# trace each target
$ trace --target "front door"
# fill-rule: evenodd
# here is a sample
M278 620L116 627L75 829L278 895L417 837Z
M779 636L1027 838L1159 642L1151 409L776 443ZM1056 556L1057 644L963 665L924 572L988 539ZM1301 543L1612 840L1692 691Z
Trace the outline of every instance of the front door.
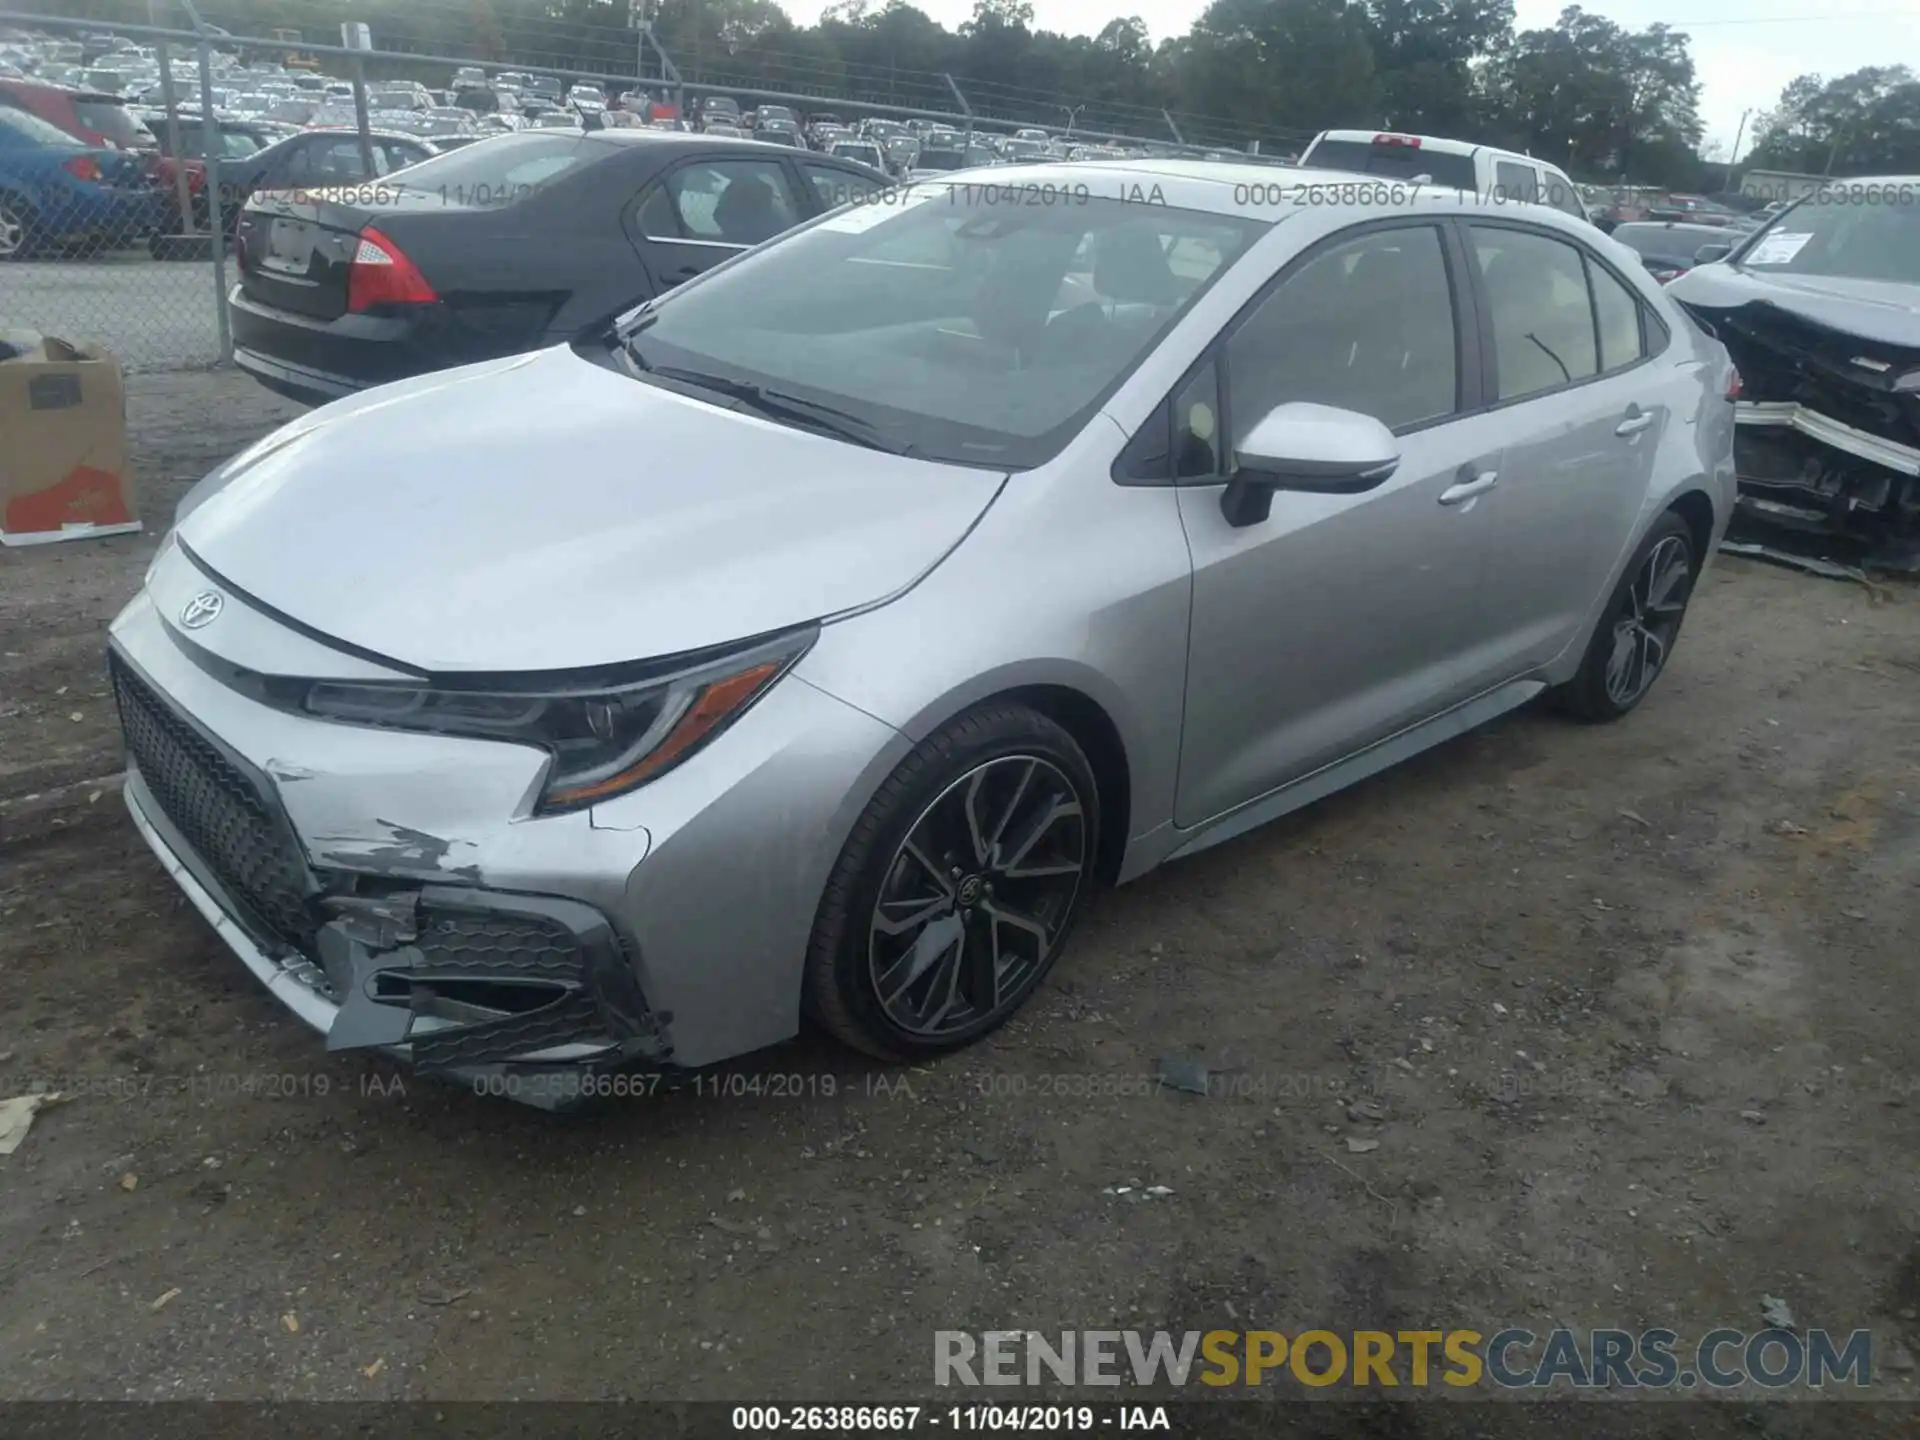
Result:
M1473 411L1478 390L1477 344L1457 239L1442 222L1373 223L1331 236L1293 264L1232 328L1175 399L1175 461L1181 473L1179 501L1194 567L1189 674L1176 813L1181 828L1197 825L1453 706L1491 682L1470 663L1483 639L1476 602L1486 555L1479 507L1502 466L1497 419ZM1266 521L1235 529L1219 508L1232 445L1277 404L1307 400L1373 415L1397 433L1402 453L1396 473L1370 492L1347 496L1278 492Z

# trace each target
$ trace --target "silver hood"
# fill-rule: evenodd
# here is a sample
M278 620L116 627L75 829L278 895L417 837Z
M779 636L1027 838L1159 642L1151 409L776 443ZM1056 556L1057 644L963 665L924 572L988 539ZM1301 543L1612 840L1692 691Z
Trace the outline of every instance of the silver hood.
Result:
M562 348L442 373L363 394L303 417L212 474L182 505L178 536L202 563L235 588L319 633L428 671L525 671L592 667L706 648L873 603L910 586L957 544L998 493L1004 474L891 456L709 405L609 371Z
M1693 268L1666 287L1680 303L1712 310L1728 310L1753 303L1769 305L1839 333L1901 347L1920 347L1920 286L1845 277L1766 273L1715 263Z

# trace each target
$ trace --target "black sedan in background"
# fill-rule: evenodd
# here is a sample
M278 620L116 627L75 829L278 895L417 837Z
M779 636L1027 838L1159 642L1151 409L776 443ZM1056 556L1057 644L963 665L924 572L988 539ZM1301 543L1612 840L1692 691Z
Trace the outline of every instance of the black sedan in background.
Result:
M1715 245L1723 256L1727 248L1745 238L1742 233L1719 226L1685 223L1648 221L1617 224L1612 232L1612 238L1638 253L1644 266L1662 284L1669 283L1699 263L1698 256L1703 247Z
M503 135L431 159L390 177L328 189L261 190L242 210L235 247L239 280L229 298L236 362L270 389L312 405L409 376L561 343L813 216L886 188L886 176L846 160L747 141L642 129L609 129L589 133L529 130Z
M372 167L369 171L357 130L323 128L297 132L242 157L221 159L220 180L223 211L231 224L249 197L264 190L309 189L356 184L378 178L437 155L438 146L411 134L373 130L369 137Z

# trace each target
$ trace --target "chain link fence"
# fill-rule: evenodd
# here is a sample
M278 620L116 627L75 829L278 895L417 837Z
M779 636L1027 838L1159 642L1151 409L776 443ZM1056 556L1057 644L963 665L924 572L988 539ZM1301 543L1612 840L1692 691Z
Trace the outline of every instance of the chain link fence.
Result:
M208 23L191 0L148 0L148 25L109 20L0 11L0 329L27 329L107 347L130 372L205 367L231 358L227 313L233 222L248 195L262 188L359 183L424 157L435 144L461 143L492 122L459 77L472 61L405 48L373 50L363 27L341 26L342 45L313 43L305 30L241 35ZM906 71L879 79L841 71L833 88L795 70L743 85L719 63L684 76L661 47L629 34L626 71L583 69L559 62L563 27L528 39L546 80L605 99L605 110L559 111L583 124L639 124L656 102L684 116L706 95L853 117L920 118L972 136L1063 111L1069 141L1144 146L1160 154L1221 154L1224 122L1185 117L1202 135L1183 136L1181 119L1161 111L1158 135L1146 135L1153 112L1056 104L1046 97L985 86L977 103L950 76ZM327 132L325 167L280 176L263 158L278 141L315 129ZM418 96L411 114L394 111L400 91ZM486 64L488 82L506 80L507 64ZM594 58L615 60L596 28ZM531 106L516 123L542 125ZM1260 149L1243 140L1232 153Z
M151 29L135 40L116 27L132 50L108 50L99 26L56 18L12 19L0 12L0 213L0 328L35 330L69 340L104 344L130 372L218 365L227 353L221 294L227 265L212 243L214 182L205 158L207 142L222 145L221 129L204 125L204 97L215 72L217 52L192 32ZM151 83L130 97L110 85L115 76L151 75ZM106 59L137 52L146 70L118 69Z

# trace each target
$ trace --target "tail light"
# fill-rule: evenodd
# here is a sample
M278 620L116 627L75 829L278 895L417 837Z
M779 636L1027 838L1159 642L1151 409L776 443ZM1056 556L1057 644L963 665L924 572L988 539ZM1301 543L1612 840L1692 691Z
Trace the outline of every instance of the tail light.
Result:
M1744 395L1744 382L1737 368L1730 365L1729 370L1725 398L1729 402L1736 402Z
M1372 143L1378 146L1393 146L1416 149L1420 148L1421 141L1419 136L1390 133L1379 133L1374 136Z
M414 264L394 242L371 225L361 229L349 269L347 291L347 310L353 313L361 313L383 305L436 303L440 297Z
M102 180L102 173L98 162L91 156L82 155L64 161L61 168L82 181L97 183Z

